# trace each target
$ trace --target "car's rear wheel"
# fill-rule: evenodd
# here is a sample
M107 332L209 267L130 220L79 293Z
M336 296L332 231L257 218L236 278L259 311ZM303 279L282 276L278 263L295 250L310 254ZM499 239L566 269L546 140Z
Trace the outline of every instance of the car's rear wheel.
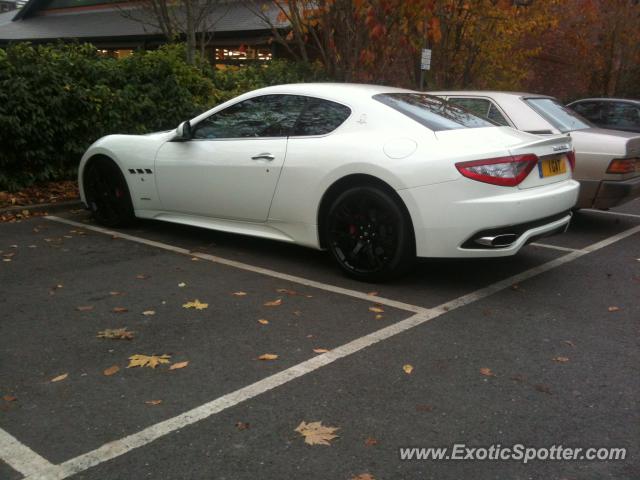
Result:
M134 211L129 190L125 179L119 167L111 159L100 157L90 161L85 170L83 180L86 201L96 221L104 226L115 227L131 225L135 218Z
M374 282L386 280L406 272L415 261L415 251L413 235L410 220L399 201L386 191L373 186L358 186L347 189L337 196L330 206L325 224L326 228L325 235L326 243L333 256L345 273L359 280Z

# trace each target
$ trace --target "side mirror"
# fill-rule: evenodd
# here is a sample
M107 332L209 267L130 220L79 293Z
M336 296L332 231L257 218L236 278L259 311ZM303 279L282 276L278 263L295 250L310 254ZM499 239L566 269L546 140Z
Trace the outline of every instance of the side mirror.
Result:
M192 132L191 125L189 121L184 121L177 127L176 132L176 140L185 141L192 139Z

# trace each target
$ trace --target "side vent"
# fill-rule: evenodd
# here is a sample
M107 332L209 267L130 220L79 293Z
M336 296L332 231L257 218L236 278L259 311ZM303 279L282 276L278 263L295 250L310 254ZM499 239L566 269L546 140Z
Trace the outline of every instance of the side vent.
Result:
M151 169L145 169L145 171L147 174L151 174L153 173Z
M136 173L135 169L128 169L128 171L130 174L134 174Z

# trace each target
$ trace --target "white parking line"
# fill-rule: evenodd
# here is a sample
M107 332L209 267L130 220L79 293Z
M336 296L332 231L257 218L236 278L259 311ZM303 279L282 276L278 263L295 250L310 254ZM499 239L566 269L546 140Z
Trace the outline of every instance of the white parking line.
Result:
M566 252L572 252L581 251L580 249L576 249L567 247L558 246L550 244L547 244L534 242L529 244L529 245L537 247L545 248L550 249Z
M0 428L0 460L5 462L18 472L25 476L35 474L40 471L51 469L55 466L49 462L4 430Z
M640 215L613 211L607 211L592 209L585 209L584 208L585 212L602 214L609 215L622 216L627 217L636 218L640 219Z
M46 216L45 219L58 222L85 229L94 231L115 237L158 248L228 266L239 269L248 271L315 288L360 299L374 303L396 308L416 313L427 311L424 307L414 305L382 297L369 295L367 293L336 286L256 266L199 252L193 252L187 249L115 231L54 216Z
M110 442L94 450L57 465L37 463L32 471L39 470L29 475L26 480L61 480L124 454L134 449L144 446L157 439L179 430L296 379L375 344L425 323L453 310L483 299L512 285L534 277L640 232L640 225L601 241L495 283L431 309L421 309L421 312L399 322L349 342L326 353L312 358L280 372L181 414L156 424L116 441ZM90 229L111 235L116 234L122 238L166 249L166 245L85 225L54 217L48 217L53 220ZM182 254L184 249L173 247L169 249ZM277 274L277 278L289 278L289 276ZM257 272L275 276L271 273L265 273L260 268ZM1 450L2 454L11 453L10 448L8 452ZM248 269L244 263L239 268ZM20 465L19 460L12 463L7 463ZM237 262L225 263L234 266ZM312 286L316 282L304 283ZM331 290L339 293L342 289Z

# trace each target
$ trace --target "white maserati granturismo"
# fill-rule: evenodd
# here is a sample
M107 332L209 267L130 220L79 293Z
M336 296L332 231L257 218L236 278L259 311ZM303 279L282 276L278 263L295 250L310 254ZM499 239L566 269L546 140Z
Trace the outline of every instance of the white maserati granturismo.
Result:
M239 96L179 125L175 130L147 135L109 135L92 144L81 160L78 174L82 199L99 223L110 227L123 226L138 218L153 219L301 244L312 248L329 250L341 268L352 277L367 281L383 280L407 270L417 257L492 257L512 255L532 239L566 230L580 185L571 178L575 161L570 138L562 135L542 137L492 123L442 99L415 91L379 86L328 83L284 85L265 88Z

